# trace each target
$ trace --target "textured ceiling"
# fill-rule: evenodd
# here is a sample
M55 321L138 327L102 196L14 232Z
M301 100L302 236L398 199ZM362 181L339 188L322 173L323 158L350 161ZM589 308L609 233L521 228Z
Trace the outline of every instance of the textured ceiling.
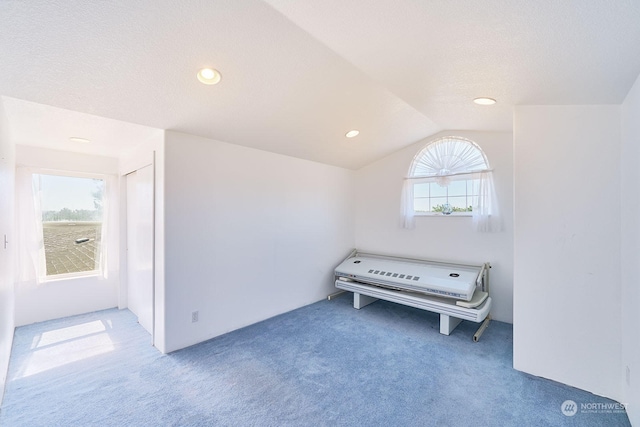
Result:
M139 145L149 141L156 141L162 138L162 131L158 129L59 108L3 96L2 100L6 116L12 126L11 133L12 137L17 144L112 157L119 152L123 154ZM75 142L71 141L69 137L78 137L89 139L91 143Z
M620 104L640 72L640 0L598 0L576 1L538 0L458 0L436 1L354 0L266 0L291 20L443 128L450 129L512 130L512 106L517 105ZM474 106L469 100L481 96L488 96L499 100L494 108Z
M95 133L118 141L103 141L88 149L104 155L115 155L141 139L113 131L119 120L151 128L176 130L302 158L355 169L443 129L511 130L513 104L578 104L621 103L640 70L640 0L520 1L305 0L129 1L93 2L61 0L4 1L0 1L0 95L13 98L7 108L12 134L21 143L76 151L62 142L65 133L91 133L90 128L73 129L74 123L93 123ZM222 83L205 87L194 78L198 68L212 66L222 71ZM478 95L498 98L497 106L483 108L469 102ZM361 135L348 141L343 134L356 127ZM125 123L122 132L135 128ZM85 113L75 119L71 112Z

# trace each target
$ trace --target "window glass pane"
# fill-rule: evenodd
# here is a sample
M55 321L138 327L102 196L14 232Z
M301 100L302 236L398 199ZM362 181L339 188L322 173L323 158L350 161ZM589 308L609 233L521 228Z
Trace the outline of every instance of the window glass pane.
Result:
M82 178L50 175L39 175L41 194L41 204L47 276L70 273L93 271L99 269L103 207L104 181L100 179Z
M414 200L414 211L417 212L429 212L429 199L427 198L417 198L415 199Z
M467 186L468 190L467 190L469 195L472 195L479 190L479 180L477 179L473 179L475 180L468 180L467 182Z
M422 183L418 184L414 184L414 197L418 198L423 197L429 197L429 183Z
M443 205L444 206L447 202L447 201L446 197L439 197L437 198L432 198L431 201L431 211L434 212L442 212Z
M477 206L478 201L478 197L477 195L475 196L470 196L468 197L468 201L469 205L473 206Z
M454 212L459 212L472 211L466 203L467 198L464 196L457 196L455 197L449 197L449 203L453 209Z
M460 180L456 181L452 181L449 185L449 196L462 196L466 195L467 188L466 185L466 181L468 180Z
M434 197L445 197L447 193L447 187L443 187L436 183L430 183L431 192L431 196Z

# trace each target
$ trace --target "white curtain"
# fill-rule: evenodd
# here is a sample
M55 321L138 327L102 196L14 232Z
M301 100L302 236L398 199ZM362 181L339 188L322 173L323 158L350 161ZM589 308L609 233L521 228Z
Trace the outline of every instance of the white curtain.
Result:
M117 194L119 182L117 176L104 176L104 188L102 198L103 212L101 234L101 245L99 245L100 253L98 255L100 262L100 272L99 279L107 279L110 269L117 268L117 263L108 263L115 257L107 254L109 246L113 246L111 242L118 237L113 234L117 227L112 226L117 219L118 215Z
M483 153L479 146L472 141L458 137L452 137L441 139L429 144L418 153L414 158L409 174L410 177L426 177L437 176L443 178L436 181L442 185L446 185L449 181L445 176L474 171L484 170L488 169L488 165Z
M17 279L19 283L30 283L35 284L40 283L46 275L46 265L42 227L42 216L40 204L40 181L38 175L28 168L20 167L16 169L16 215L17 237L16 241L17 253Z
M414 184L413 180L409 179L405 179L403 183L402 194L401 199L401 227L408 229L413 229L415 225L414 198L414 194L413 190Z
M502 220L499 211L493 180L493 175L491 171L483 171L485 172L474 173L472 177L474 184L473 194L478 195L472 208L472 213L473 223L476 231L483 232L498 232L502 230Z

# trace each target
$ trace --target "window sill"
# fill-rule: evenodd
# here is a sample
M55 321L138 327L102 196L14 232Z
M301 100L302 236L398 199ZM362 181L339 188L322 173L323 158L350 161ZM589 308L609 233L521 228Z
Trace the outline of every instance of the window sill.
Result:
M41 284L51 283L68 280L87 278L92 278L94 277L99 279L104 278L100 270L94 270L92 271L81 272L75 273L69 273L50 276L45 277L40 279Z
M454 213L447 215L440 213L415 213L414 216L417 217L441 217L445 218L450 217L471 217L474 216L470 213Z

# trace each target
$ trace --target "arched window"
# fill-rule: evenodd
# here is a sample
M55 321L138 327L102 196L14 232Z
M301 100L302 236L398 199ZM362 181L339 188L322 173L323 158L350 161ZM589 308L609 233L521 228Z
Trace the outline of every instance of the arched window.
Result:
M480 147L473 141L463 138L450 136L431 141L415 156L410 166L403 189L403 227L413 228L415 216L442 215L471 215L478 231L498 231L500 226L491 170L486 156Z

